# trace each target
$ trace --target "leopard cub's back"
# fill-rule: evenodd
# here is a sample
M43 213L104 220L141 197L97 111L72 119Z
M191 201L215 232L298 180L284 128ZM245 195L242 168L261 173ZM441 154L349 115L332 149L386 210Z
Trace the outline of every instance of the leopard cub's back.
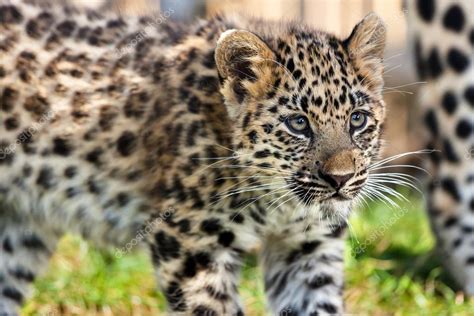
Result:
M162 15L150 18L121 18L109 13L86 12L70 7L29 5L22 1L0 1L0 192L7 203L14 202L16 209L45 217L57 216L58 229L70 228L99 241L119 243L130 239L130 233L142 225L148 207L144 201L144 153L142 138L144 127L162 107L157 101L162 90L160 86L168 66L163 54L180 38L177 30L161 28L153 18L166 18ZM103 229L92 230L91 225L96 225Z

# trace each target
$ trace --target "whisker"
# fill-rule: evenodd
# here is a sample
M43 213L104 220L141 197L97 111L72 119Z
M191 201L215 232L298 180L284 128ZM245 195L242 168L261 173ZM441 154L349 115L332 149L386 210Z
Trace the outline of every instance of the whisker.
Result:
M297 208L302 204L306 204L306 196L309 194L310 190L306 190L306 192L302 199L301 200L297 205L296 208ZM304 187L303 189L298 183L296 187L299 189L302 189L303 191ZM303 205L304 208L306 208L306 205Z
M232 156L213 163L204 167L201 169L190 175L190 176L194 176L199 174L208 169L211 168L216 165L220 163L222 163L232 159L234 159L236 158Z
M401 67L403 65L399 64L389 69L385 70L384 71L384 76L385 76L392 71Z
M224 146L220 144L215 143L214 145L213 143L213 146L217 146L229 151L230 151L234 153L235 153L237 152L232 149Z
M275 204L277 202L289 194L290 194L296 190L294 189L292 189L290 190L281 196L279 197L275 200L269 205L268 204L268 208L269 208ZM275 209L274 207L273 212Z
M363 188L359 193L367 198L370 202L374 202L375 201L374 198L371 193L370 194L366 188ZM371 205L367 204L368 209L370 210L370 206Z
M232 176L226 177L222 177L215 179L218 180L237 179L248 179L257 178L255 179L264 178L269 178L286 179L290 179L290 177L286 176L276 176L272 175L264 176L265 175L257 176L253 175L251 176L236 176L230 177Z
M272 213L277 210L278 210L279 207L291 200L295 198L297 196L295 195L292 196L275 207L270 213ZM288 194L288 193L292 193L295 192L295 189L290 190L287 194L286 194L282 196L282 197Z
M362 189L354 198L357 201L355 201L358 205L360 204L359 201L363 203L361 204L365 204L366 207L369 208L369 204L368 203L365 199L365 191L364 193Z
M276 173L280 173L290 175L292 175L292 173L287 171L281 170L271 167L261 167L250 165L226 165L222 166L214 167L216 169L221 169L225 168L232 169L242 169L246 168L257 169L263 171L267 171L267 170L271 171L275 171Z
M392 177L394 178L386 177L372 177L372 182L375 183L388 183L400 185L412 188L418 192L423 195L423 192L410 181L401 177ZM370 175L369 178L371 178Z
M391 199L377 190L377 187L372 187L368 182L365 187L368 192L369 192L375 197L377 197L385 204L389 207L391 206L394 207L399 207L397 203L396 203Z
M397 57L401 56L405 54L404 52L400 52L402 53L398 53L388 57L384 58L384 63L396 57Z
M421 181L415 177L412 176L407 174L397 173L376 173L374 174L369 174L370 179L371 178L378 179L399 179L413 183L418 182L416 183L421 184Z
M370 177L377 177L380 175L394 177L399 177L408 181L409 179L417 182L417 183L421 185L422 183L419 179L411 175L407 174L399 173L395 172L391 172L389 173L379 173L369 174Z
M391 165L387 166L383 166L371 169L371 171L376 170L381 170L393 168L410 168L422 171L423 172L430 176L432 176L430 172L423 168L418 166L410 165Z
M399 199L408 202L408 201L403 195L391 188L382 184L378 183L377 184L376 188L374 185L375 191L376 191L381 194L386 193ZM383 195L387 198L390 198L386 195Z
M424 149L422 150L415 151L409 152L407 152L391 156L378 161L371 165L368 169L370 170L372 166L373 167L380 166L397 159L411 155L426 154L430 154L436 151L437 150L430 150Z
M238 211L234 218L239 214L240 214L248 207L252 205L263 198L264 197L273 194L275 194L286 191L287 189L287 185L284 186L276 189L275 189L259 197L258 199L254 200L250 203L245 206Z
M382 192L385 192L391 195L396 197L401 200L408 202L410 201L404 196L400 193L393 189L379 182L380 183L376 183L377 185L377 189Z
M382 93L384 94L395 93L399 93L403 95L405 94L408 95L413 95L414 93L414 92L403 90L383 90Z
M384 89L393 89L405 87L419 84L425 84L428 82L422 81L418 81L420 82L415 82L402 85L391 87L384 87Z
M261 190L266 188L267 187L274 185L274 183L271 183L267 184L263 184L255 186L250 187L246 187L239 189L235 190L231 190L227 193L223 195L222 194L220 195L221 199L221 200L230 196L247 192L252 192Z
M226 157L200 157L192 158L192 160L214 160L231 159L236 159L239 157L237 156L228 156Z

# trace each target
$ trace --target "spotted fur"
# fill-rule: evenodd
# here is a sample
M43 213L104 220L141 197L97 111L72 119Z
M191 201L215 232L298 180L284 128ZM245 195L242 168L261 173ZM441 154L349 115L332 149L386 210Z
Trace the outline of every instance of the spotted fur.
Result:
M14 314L27 297L28 285L40 274L61 235L70 230L99 245L121 247L144 230L158 280L172 314L213 315L243 315L237 291L238 277L243 255L260 247L270 308L275 314L308 315L342 314L344 224L355 198L367 180L367 167L378 157L384 109L381 93L382 57L386 30L377 15L368 15L345 41L296 23L274 23L237 16L220 16L186 27L167 22L158 24L155 16L121 18L109 14L19 0L1 1L0 6L0 241L0 313ZM305 125L304 131L295 130L295 124Z
M420 103L422 107L425 124L429 133L429 148L438 150L437 154L433 155L430 168L433 178L429 187L428 207L433 229L447 267L458 282L468 294L474 295L474 113L474 3L470 1L457 1L425 0L423 1L409 1L409 28L414 51L417 72L420 79L427 82L420 90Z

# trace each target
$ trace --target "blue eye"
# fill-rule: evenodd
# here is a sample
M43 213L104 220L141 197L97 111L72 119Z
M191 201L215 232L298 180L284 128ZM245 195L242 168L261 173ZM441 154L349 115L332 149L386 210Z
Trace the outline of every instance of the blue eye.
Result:
M355 112L351 114L350 123L351 129L355 130L364 128L365 127L367 120L367 116L365 113L361 112Z
M308 121L306 117L301 115L291 117L287 118L285 122L289 129L293 132L297 134L305 134L309 133L310 129L310 126Z

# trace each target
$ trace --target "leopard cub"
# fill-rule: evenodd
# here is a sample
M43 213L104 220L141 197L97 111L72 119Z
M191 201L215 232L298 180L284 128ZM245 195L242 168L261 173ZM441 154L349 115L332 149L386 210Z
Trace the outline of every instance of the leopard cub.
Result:
M155 23L153 17L120 17L108 12L83 11L71 6L44 1L0 0L0 315L14 315L25 300L31 283L45 268L59 238L66 232L73 232L98 245L122 249L139 234L149 248L158 283L167 298L170 314L203 315L244 315L237 291L239 269L245 254L259 248L270 310L275 314L310 315L343 313L343 257L345 224L355 200L367 184L369 165L378 159L385 108L382 99L382 62L386 27L375 14L368 14L344 41L300 23L272 22L241 16L219 16L191 25Z

